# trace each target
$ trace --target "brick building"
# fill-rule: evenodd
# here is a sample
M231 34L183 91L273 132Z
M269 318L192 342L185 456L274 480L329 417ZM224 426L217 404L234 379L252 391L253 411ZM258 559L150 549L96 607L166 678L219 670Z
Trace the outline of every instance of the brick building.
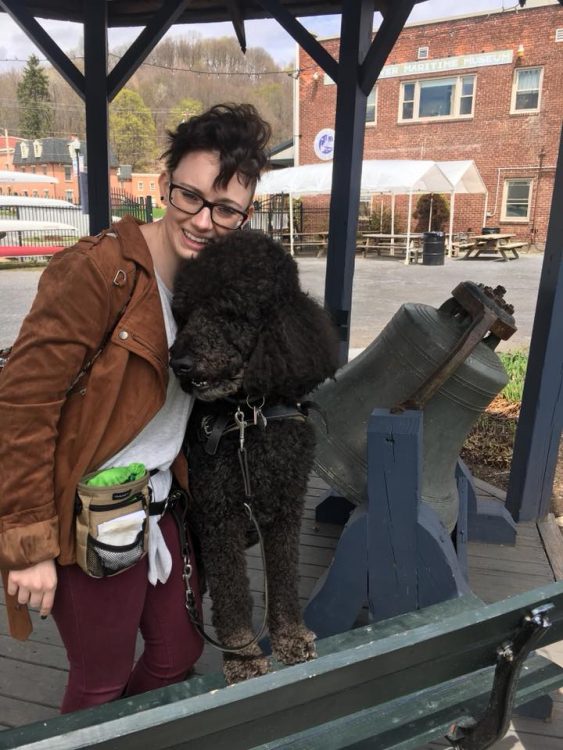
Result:
M430 22L408 24L403 30L368 100L364 148L364 159L389 159L474 160L488 190L486 226L497 226L541 247L545 241L563 116L563 7L555 0L528 0L526 7L497 12L484 12ZM333 128L337 87L302 49L299 60L298 164L319 163L314 140L324 128ZM483 223L484 196L456 196L454 231L479 230ZM339 39L327 39L320 41L336 59ZM397 200L397 211L406 225L407 200Z
M51 137L34 140L8 137L3 150L6 155L5 164L2 168L29 173L29 183L22 183L0 186L0 193L45 198L58 198L75 203L79 202L78 172L87 170L87 158L86 143L77 142L75 138L57 138ZM158 182L159 173L136 173L126 166L119 167L117 161L110 148L110 190L123 191L137 199L151 195L154 205L160 205ZM33 182L33 174L53 176L58 179L58 183L48 184ZM77 162L77 146L78 150L79 168Z

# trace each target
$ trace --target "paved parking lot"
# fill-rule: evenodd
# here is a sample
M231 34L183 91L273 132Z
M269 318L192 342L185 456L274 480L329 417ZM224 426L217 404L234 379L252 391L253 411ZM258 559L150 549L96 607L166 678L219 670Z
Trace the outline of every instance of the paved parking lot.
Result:
M538 290L543 256L539 254L521 255L519 260L502 262L492 259L467 260L447 259L444 266L404 265L400 260L356 257L353 293L351 334L351 349L362 349L374 339L403 302L419 302L438 307L449 297L453 288L461 281L469 280L493 286L501 284L507 289L506 300L515 306L515 315L518 331L508 342L501 343L500 349L513 349L529 345ZM22 320L31 305L41 270L0 270L0 347L11 343L17 334ZM323 299L326 268L326 258L301 257L297 259L303 287L318 299Z

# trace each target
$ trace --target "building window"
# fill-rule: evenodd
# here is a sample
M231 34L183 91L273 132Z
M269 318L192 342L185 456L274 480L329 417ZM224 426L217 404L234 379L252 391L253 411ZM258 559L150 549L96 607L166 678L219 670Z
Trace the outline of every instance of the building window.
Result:
M21 158L23 159L27 159L29 154L29 147L27 143L28 142L22 141L20 144L20 148Z
M137 185L137 189L138 191L142 191L144 188L144 184L142 181L138 181Z
M32 197L38 198L39 196L39 194L37 190L33 190L32 193Z
M563 42L563 28L557 28L555 34L555 41L558 42Z
M47 165L43 165L42 167L42 171L43 175L47 175Z
M420 120L426 120L434 118L449 118L472 117L473 113L475 82L475 75L462 76L406 82L402 84L401 89L399 116L399 121Z
M156 183L154 182L150 182L150 191L153 192L156 190Z
M32 164L31 171L34 175L36 172L36 166L34 165L33 166Z
M49 190L47 189L46 188L43 192L44 198L48 198L49 196Z
M427 59L429 56L429 47L427 46L423 46L418 48L417 53L417 59Z
M377 86L374 86L367 99L366 116L365 120L366 124L375 124L377 120Z
M64 168L64 180L68 182L69 181L71 181L72 177L72 167L70 166L65 165Z
M522 112L539 111L539 106L542 74L542 68L515 69L512 93L511 112Z
M37 158L41 157L42 151L42 145L41 141L37 140L36 139L33 143L34 156Z
M65 191L65 199L70 202L73 202L73 191L72 189L68 189L66 190Z
M519 222L527 222L529 219L532 179L509 179L504 182L503 203L503 207L501 216L501 220Z

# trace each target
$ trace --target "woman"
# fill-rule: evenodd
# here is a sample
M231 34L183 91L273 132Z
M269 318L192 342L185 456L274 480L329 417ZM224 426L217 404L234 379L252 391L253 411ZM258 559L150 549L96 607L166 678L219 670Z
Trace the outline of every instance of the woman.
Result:
M240 229L251 215L253 191L267 160L265 149L271 130L251 105L218 105L182 124L171 134L159 185L167 209L163 220L144 226L127 217L97 237L85 240L55 256L43 273L32 309L24 322L0 381L0 568L7 572L7 592L12 602L38 609L43 618L52 613L70 658L69 680L61 709L65 713L183 680L199 656L203 646L185 610L182 559L177 529L166 500L187 484L187 466L181 448L191 404L168 366L168 351L176 332L170 307L174 276L180 260L195 256L209 240ZM75 523L75 490L81 478L92 472L138 462L152 474L149 554L127 569L112 577L92 578L76 564ZM136 636L140 629L145 643L144 652L134 666ZM190 583L198 596L196 574Z

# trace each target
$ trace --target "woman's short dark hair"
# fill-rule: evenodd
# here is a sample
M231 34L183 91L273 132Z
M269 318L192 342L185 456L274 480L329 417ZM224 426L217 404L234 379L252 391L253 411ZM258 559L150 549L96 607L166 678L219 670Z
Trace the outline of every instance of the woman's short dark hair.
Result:
M213 151L219 153L220 169L213 186L225 188L235 173L240 174L245 185L254 187L267 163L266 146L271 135L271 126L262 119L252 104L218 104L199 115L192 116L187 122L181 123L175 131L167 131L169 146L162 156L167 170L171 176L180 161L186 154L198 151Z

